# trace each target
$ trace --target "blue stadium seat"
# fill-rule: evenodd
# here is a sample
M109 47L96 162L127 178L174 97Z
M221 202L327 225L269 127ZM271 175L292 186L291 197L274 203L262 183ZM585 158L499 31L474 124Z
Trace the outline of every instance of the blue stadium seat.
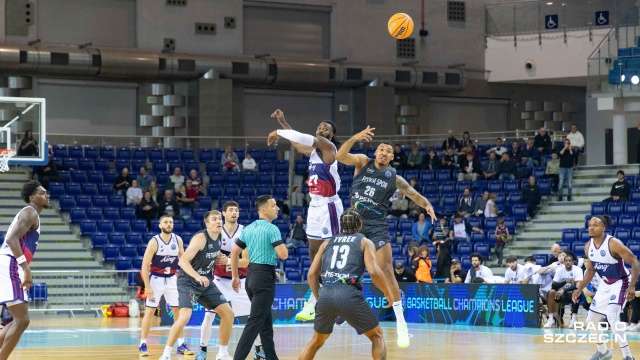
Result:
M632 253L637 257L639 257L640 255L640 242L634 241L629 241L627 244L627 246Z
M138 246L144 244L145 242L142 233L136 232L130 232L126 234L127 238L127 244Z
M522 198L522 194L520 193L512 193L508 194L508 203L511 204L517 204Z
M412 228L414 221L415 220L409 219L400 219L398 223L398 231L402 234L411 234L412 232Z
M245 210L241 210L241 214L239 215L243 215L242 212L244 211L245 219L249 219L249 213L248 211L252 206L250 197L237 197L236 200L240 209L247 209Z
M636 241L640 241L640 228L637 227L632 230L632 240Z
M544 167L537 167L533 169L533 171L532 175L537 179L543 176L546 172L546 168Z
M402 234L402 244L405 245L406 245L413 241L413 235L411 234Z
M79 163L78 159L69 158L65 158L64 161L64 166L65 166L71 169L75 169L74 170L79 168Z
M111 207L121 208L125 206L125 198L121 196L115 195L114 195L110 197L109 202L109 203Z
M205 170L207 174L220 173L221 167L219 162L217 161L207 161L206 163Z
M134 232L144 233L148 231L147 222L144 220L132 220L131 223L131 231Z
M75 196L64 195L60 197L59 202L60 210L63 211L69 211L71 208L76 207Z
M639 214L640 212L640 203L633 203L629 202L625 204L624 208L624 212L627 214L633 214L631 215Z
M485 218L484 223L484 230L487 231L494 231L497 226L497 218L493 217L495 218Z
M438 184L437 182L428 182L423 184L423 192L426 194L437 194L439 193Z
M614 233L614 237L620 240L625 243L631 239L631 230L629 229L624 229L618 228L620 229L616 229Z
M633 191L630 194L630 201L633 202L640 202L640 191L635 191L631 190Z
M97 159L99 156L99 152L97 148L90 146L85 146L84 149L84 158L91 159Z
M173 232L176 233L181 233L185 231L185 225L183 220L181 219L174 219L174 223ZM181 216L182 214L182 210L184 209L181 209Z
M73 223L78 223L86 218L86 213L84 208L74 208L70 209L70 222Z
M195 153L193 149L182 149L180 153L180 159L183 161L195 161Z
M105 159L97 159L95 160L94 161L94 167L96 171L109 171L109 160Z
M88 208L87 211L87 219L90 220L102 220L103 218L103 209L101 208Z
M536 265L539 265L543 267L547 266L547 264L548 256L545 254L534 254L532 255L536 260Z
M144 256L145 250L146 252L147 245L145 244L138 246L138 255L140 256Z
M60 170L59 172L58 170L58 175L62 180L62 182L67 183L71 182L72 180L70 171L64 170Z
M120 214L119 209L115 208L105 208L103 211L103 215L105 220L119 220L120 218Z
M132 157L132 153L131 149L127 148L117 148L116 151L116 160L130 160Z
M462 256L469 255L473 252L473 245L470 243L459 243L457 251L458 255Z
M115 232L128 233L131 231L131 224L130 220L126 219L127 220L115 220L114 223L114 230Z
M283 200L287 198L288 198L288 187L285 185L275 185L273 189L273 197L277 200Z
M143 148L133 148L132 151L132 158L135 160L142 160L146 162L148 156L148 152L147 149ZM139 170L139 168L135 169L138 170Z
M308 270L310 267L312 263L311 259L309 258L302 258L302 269Z
M201 148L199 151L199 154L198 159L200 163L206 163L210 161L214 160L213 154L213 150L211 149L205 149Z
M395 219L387 219L389 233L397 233L398 231L398 221Z
M276 173L281 172L288 172L289 162L285 160L279 160L275 162L274 166L274 170Z
M457 196L454 194L443 195L443 204L445 213L449 214L453 214L456 210L458 205ZM442 194L445 194L444 190ZM443 187L444 189L444 184Z
M443 181L450 181L451 179L451 171L449 170L436 170L435 179L435 180L440 182Z
M258 174L257 183L260 184L267 185L271 185L273 181L273 177L272 173L264 173L262 172Z
M81 184L77 183L67 183L66 185L65 183L66 190L66 194L69 195L82 195L82 188Z
M103 185L103 174L102 171L89 171L88 174L88 181L91 183L97 184L98 186ZM113 184L104 184L105 185L109 185L112 189Z
M402 246L399 244L391 244L392 256L401 256L402 254Z
M476 193L476 194L481 196L484 191L488 188L488 185L489 181L485 180L477 180L473 182L472 188L475 189Z
M578 233L578 241L581 242L586 242L590 240L591 239L590 237L587 229L580 229Z
M238 189L237 185L233 184L235 185L226 185L224 186L223 195L225 196L234 197L238 196Z
M607 213L606 204L607 203L598 202L596 203L592 203L591 208L591 215L603 215Z
M143 260L143 256L137 256L133 258L133 269L138 270L140 270L142 266Z
M187 220L185 226L185 231L190 232L195 232L193 233L200 231L202 227L201 223L203 223L199 220Z
M296 257L297 258L295 258L290 257L285 260L284 261L284 266L285 270L288 269L299 269L300 267L300 259Z
M287 184L288 182L289 177L288 173L276 173L274 176L274 184Z
M490 244L486 243L476 243L473 248L474 250L474 252L480 253L485 259L489 257L489 254Z
M419 178L421 182L432 181L436 180L435 179L435 175L433 171L429 170L421 170L419 173Z
M508 180L504 182L504 191L507 192L516 192L520 191L519 186L518 180Z
M91 159L80 159L79 162L79 169L83 171L93 171L94 169L94 161Z
M91 237L92 239L92 249L102 249L104 245L108 244L108 238L109 238L107 234L97 233L94 232Z
M288 282L301 282L303 281L301 271L299 270L287 270L286 273L286 278Z
M260 173L265 172L269 172L269 173L273 172L273 167L274 169L273 162L270 160L263 160L258 163L258 170Z
M51 199L52 198L58 198L65 194L65 190L64 183L58 182L53 182L49 184L49 190Z
M106 197L107 196L113 194L113 184L104 183L100 183L98 186L98 190L99 194Z
M578 229L566 229L562 230L562 242L572 243L578 240Z
M92 196L98 195L98 188L97 184L89 183L87 184L83 184L82 189L82 191L83 195L87 195Z
M178 149L172 148L165 148L164 151L164 156L165 160L170 161L175 161L179 160L179 153Z
M115 269L118 271L132 270L132 258L128 257L120 256L115 259Z
M268 194L272 194L272 192L271 185L267 185L263 184L264 185L258 185L256 191L256 195L258 196Z
M84 220L80 222L80 229L81 235L91 236L92 234L97 232L97 228L96 221L90 220Z
M264 150L263 155L264 160L267 160L274 161L277 159L277 155L276 150L272 149L266 149L268 150Z
M240 173L236 172L227 172L225 178L225 184L232 184L234 185L240 183Z
M625 228L629 228L629 229L634 227L634 223L635 219L634 215L628 214L624 214L619 217L618 222L618 227Z
M164 159L164 154L162 150L163 149L155 148L154 149L150 149L148 152L149 155L149 159L151 162Z
M103 181L113 186L118 175L118 173L114 171L104 171L103 174Z
M137 256L138 254L138 246L136 245L130 244L126 244L121 246L121 255L123 256L130 257L132 258Z
M131 173L134 175L138 173L141 167L145 166L146 168L147 164L146 160L133 160L132 164L132 168Z
M614 216L618 216L622 214L623 212L623 205L622 203L610 202L607 207L607 211L609 215Z
M46 283L42 282L33 282L29 290L29 300L38 302L41 301L47 301L48 299L48 288Z
M92 197L87 195L80 195L76 196L76 206L78 207L87 208L92 206Z
M68 155L68 150L66 146L64 145L57 145L53 147L53 151L54 157L59 158L67 157Z
M185 172L185 166L183 162L182 161L174 160L170 160L169 163L169 171L172 175L177 167L178 168L180 169L182 174L184 175L188 175L189 174Z
M572 249L571 243L559 242L557 243L563 251L571 251Z
M116 160L115 163L115 168L116 172L121 173L124 168L125 168L129 169L129 173L132 174L132 173L135 174L136 173L131 171L132 167L131 166L132 164L130 160Z
M97 221L97 232L106 233L112 233L114 230L114 225L112 220L101 220Z
M494 192L498 193L502 192L503 188L503 181L501 180L492 180L488 182L488 191L490 192Z
M471 233L471 241L475 243L480 242L486 242L486 235L482 233L476 232L475 231Z
M123 219L132 220L136 218L136 212L135 208L128 207L130 208L122 208L118 211L120 211L120 218Z
M517 226L516 219L513 217L504 217L504 221L505 227L510 231L508 232L512 235L515 234L517 230Z
M252 185L256 183L256 173L252 171L245 171L241 173L241 184L254 186Z
M158 173L162 173L167 172L168 168L168 165L166 161L162 160L156 160L152 162L152 167L153 172Z
M198 162L191 160L184 162L184 173L185 175L189 174L192 170L196 170L196 172L200 172L200 165Z
M222 187L221 185L209 185L207 189L207 195L211 197L212 198L216 198L221 197L223 192Z
M471 260L469 256L461 256L460 259L462 268L464 271L468 271L471 267Z
M272 224L277 226L280 231L288 233L290 229L289 222L285 220L281 220L277 219L272 222Z
M553 179L538 179L538 184L540 188L541 195L546 196L551 195Z

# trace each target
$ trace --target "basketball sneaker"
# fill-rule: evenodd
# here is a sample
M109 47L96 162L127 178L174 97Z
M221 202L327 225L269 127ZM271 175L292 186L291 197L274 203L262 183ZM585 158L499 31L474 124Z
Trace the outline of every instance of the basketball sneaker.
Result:
M596 350L596 353L588 360L611 360L613 356L611 350L607 349L607 352L603 354Z
M195 359L196 360L206 360L207 354L207 353L201 350L200 350L198 354Z
M628 356L623 359L624 360L635 360L635 358L631 356Z
M410 342L407 324L405 323L398 323L397 326L397 346L400 348L408 348L410 344Z
M176 354L181 355L193 355L194 353L193 351L189 349L186 343L182 343L184 344L179 345L176 351Z
M161 360L171 360L171 356L169 355L163 355L158 359Z
M219 353L218 353L216 357L216 360L233 360L233 358L230 354L226 353L223 354Z
M260 350L260 351L255 352L254 356L254 360L266 360L266 355L264 351Z
M303 309L297 314L296 313L295 319L299 321L313 321L315 318L315 307L314 305L309 303L310 302L305 302L304 305Z
M139 350L139 357L148 357L149 355L146 342L140 345Z

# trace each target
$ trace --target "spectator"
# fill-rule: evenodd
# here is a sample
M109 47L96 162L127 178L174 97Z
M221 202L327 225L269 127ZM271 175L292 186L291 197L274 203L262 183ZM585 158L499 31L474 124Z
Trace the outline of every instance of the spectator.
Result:
M164 198L158 203L158 218L165 214L171 216L175 219L179 219L180 207L177 201L173 197L173 190L167 189L164 194Z
M141 189L146 190L150 188L152 180L153 181L155 181L155 177L152 175L148 174L148 170L146 166L142 166L139 171L139 173L136 178L138 185Z
M540 165L540 155L536 148L535 148L533 144L533 140L527 139L525 148L521 152L522 157L520 163L527 166L528 168L532 168Z
M495 151L489 154L489 160L482 169L482 179L487 180L497 180L499 176L501 169L501 162L497 160Z
M196 206L194 207L199 207L199 205L197 202L199 196L203 195L204 194L200 192L198 188L192 186L192 181L191 179L187 179L185 183L185 188L186 194L188 198L194 199L194 203Z
M139 205L142 199L143 195L142 189L138 187L138 183L137 180L132 180L131 185L132 186L128 188L126 192L126 205L135 207Z
M444 154L441 163L441 169L448 169L452 172L450 173L453 174L453 172L456 167L456 156L453 148L448 148Z
M418 246L410 246L408 250L407 249L407 254L410 259L411 259L416 256L418 248Z
M149 190L151 194L153 201L157 202L158 200L158 194L160 190L159 189L156 184L156 181L151 181L150 185Z
M461 262L457 259L452 259L454 260L451 260L450 272L448 277L446 278L445 283L463 283L466 277L466 272L462 270Z
M37 156L38 154L37 142L33 136L31 130L26 130L24 136L21 141L18 149L16 155L19 156ZM9 118L5 120L10 120Z
M221 157L221 167L223 172L232 171L240 171L239 166L240 163L237 154L234 153L231 146L227 146L224 152Z
M158 205L156 201L153 199L150 191L146 190L144 193L144 196L137 208L137 217L141 219L145 219L147 222L147 227L150 228L151 224L151 220L157 218Z
M503 142L501 138L497 138L496 141L496 146L486 151L486 154L494 153L498 156L503 156L501 155L509 150L503 146Z
M431 223L426 221L426 217L424 213L420 213L417 221L413 223L412 228L412 233L413 241L415 241L422 245L429 242L429 240L433 231L433 227Z
M537 208L541 201L541 197L540 188L536 181L535 176L529 176L529 184L524 186L522 193L522 197L519 203L528 204L528 216L527 220L529 220L535 216L535 212Z
M411 268L414 273L417 280L422 283L431 283L432 279L431 274L432 264L429 258L429 248L425 245L418 247L417 256L413 259Z
M47 190L49 190L49 186L51 182L61 182L65 181L59 176L58 170L69 169L61 165L60 169L55 163L55 160L53 156L53 148L51 147L49 154L49 159L47 165L43 166L38 166L36 169L36 173L39 181L43 187Z
M574 166L577 166L579 161L579 157L582 152L585 142L583 135L577 130L577 126L575 123L571 125L571 132L566 136L570 142L573 154L574 162Z
M255 159L253 159L251 154L250 152L246 152L244 160L242 162L242 167L244 171L257 171L257 165Z
M611 196L603 200L603 202L624 202L628 201L631 187L629 183L625 178L625 174L623 170L619 170L617 173L618 180L613 183L610 193Z
M289 240L286 246L289 248L297 249L300 245L303 245L306 241L306 226L302 216L298 215L296 218L296 221L290 231L290 235Z
M560 161L557 153L553 153L551 160L547 164L546 168L545 173L541 178L552 178L553 182L552 183L552 190L555 195L558 190L559 175L559 171Z
M490 218L497 217L500 212L500 211L495 202L497 198L497 194L495 193L489 193L489 198L486 204L486 206L484 210L484 214L485 218Z
M572 187L573 165L573 156L572 151L569 140L565 138L564 143L564 147L560 150L559 155L560 160L559 169L558 201L563 201L563 187L566 181L568 189L568 193L567 200L570 201L572 200Z
M485 210L490 197L490 193L489 192L485 190L483 193L482 197L480 199L476 200L473 210L473 216L479 217L484 216L484 212Z
M523 155L522 151L520 149L520 145L518 141L514 140L512 143L512 147L510 151L508 153L510 154L510 158L518 164L520 164L522 159Z
M472 181L476 181L479 174L481 174L481 169L480 162L474 157L473 153L466 153L464 157L461 157L460 166L461 171L458 175L458 181L465 181L463 180Z
M186 191L186 186L181 184L178 190L175 194L176 201L180 204L181 207L194 207L195 199L189 197Z
M452 261L451 254L451 249L447 243L441 243L437 245L437 262L436 269L435 278L445 278L449 276L451 264L453 260Z
M302 191L301 187L297 185L293 187L293 191L290 196L290 206L293 207L304 207L305 205L304 195Z
M388 219L401 218L408 218L409 208L409 204L407 199L405 198L404 193L400 192L399 191L397 199L392 201L391 209L387 217Z
M640 331L640 278L635 284L635 297L630 302L630 306L632 309L632 313L629 326L626 331L636 332Z
M517 164L514 160L510 158L510 152L506 152L502 154L501 163L501 168L499 178L501 180L515 180L516 175L517 171Z
M504 225L504 218L499 218L498 223L495 230L496 242L495 253L498 259L498 266L502 267L503 251L506 244L510 239L509 229Z
M475 200L471 197L469 188L464 188L463 195L458 203L457 212L459 214L463 217L467 218L472 216L475 205Z
M473 226L467 221L457 212L454 217L454 221L452 227L452 231L451 231L454 243L453 244L453 250L457 252L459 242L470 242L471 231L475 231L484 234L484 231L481 229Z
M192 169L189 173L188 181L190 179L192 183L192 187L197 188L200 194L204 194L204 184L201 178L198 177L198 173L196 169Z
M410 269L406 269L403 263L399 261L395 263L395 274L396 280L398 283L403 282L407 282L414 283L418 281L415 275Z
M560 254L562 251L561 247L557 244L553 244L550 249L551 253L549 256L547 264L552 264L560 260Z
M452 233L447 223L447 219L443 217L436 225L432 235L433 243L436 247L439 243L447 243L448 241L453 239Z
M549 135L544 127L541 127L538 134L534 138L534 146L538 151L541 157L552 152L553 144Z
M406 166L407 162L407 157L402 148L400 145L396 144L394 147L394 157L391 164L395 169L400 170L404 170Z
M469 283L488 282L493 276L492 272L487 266L482 265L483 261L483 256L479 253L475 252L470 255L471 259L472 266L469 272L468 270L464 283ZM480 278L483 281L479 281Z
M183 186L185 182L185 178L182 174L181 176L181 171L180 167L176 167L174 170L173 175L170 176L167 180L166 187L167 189L171 189L177 192L182 184Z
M127 167L123 168L121 174L116 177L116 179L114 183L114 187L116 194L121 196L125 196L128 189L131 185L132 181L131 177L129 175L129 171Z
M454 136L452 128L447 131L447 139L444 140L441 147L443 152L450 148L454 150L456 153L461 148L460 143Z
M474 148L474 144L473 140L470 139L470 135L468 131L464 131L462 140L460 142L460 146L461 150L471 147L471 150L475 149Z
M525 276L524 265L518 264L517 260L517 256L511 255L507 258L506 262L508 266L504 276L505 280L504 279L504 284L518 284Z
M418 146L414 144L414 145L411 146L411 152L408 157L407 162L407 169L416 170L421 168L422 166L422 162L423 158L419 151Z
M459 153L459 156L463 156L467 154L473 154L477 159L477 155L474 147L473 144L470 143L465 147L462 148Z
M441 168L442 164L440 159L433 148L431 148L428 153L424 158L423 160L422 169L429 170L437 170Z
M553 280L552 288L548 293L547 301L549 312L548 320L543 327L548 328L553 327L561 322L559 315L560 304L572 304L572 292L579 286L583 279L583 273L581 269L573 264L576 259L576 256L568 252L564 258L564 266L557 267Z

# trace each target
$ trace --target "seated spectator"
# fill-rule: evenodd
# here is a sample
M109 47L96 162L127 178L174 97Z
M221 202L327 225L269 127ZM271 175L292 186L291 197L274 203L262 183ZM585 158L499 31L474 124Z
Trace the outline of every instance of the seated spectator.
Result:
M490 281L493 276L492 272L487 266L482 265L483 261L483 256L479 253L472 253L470 256L472 265L471 269L467 273L464 283L471 283L486 282Z
M560 260L560 253L563 252L560 246L556 243L551 246L551 253L548 258L548 264L552 264Z
M462 148L459 153L459 157L465 156L467 154L471 154L475 156L473 157L478 157L475 150L475 148L471 143L464 147Z
M156 181L151 181L150 185L149 190L151 194L152 200L156 202L158 201L158 197L159 189L156 184Z
M481 229L473 226L467 221L458 213L455 213L454 220L451 232L454 243L453 244L453 250L457 253L458 244L461 242L470 242L471 232L474 231L484 234L484 231Z
M449 244L445 243L441 243L437 245L437 263L435 277L440 279L445 278L449 276L451 264L452 264L451 251Z
M552 158L547 164L546 168L545 173L541 178L551 178L553 181L552 186L552 190L555 195L558 191L559 175L559 169L560 161L557 153L552 153Z
M236 171L236 172L240 171L239 165L240 163L237 155L233 151L231 146L227 146L224 152L221 157L221 168L223 172L232 171Z
M192 186L193 187L197 189L198 189L200 194L204 194L204 184L202 180L198 176L196 169L192 169L189 174L188 180L191 180Z
M418 281L414 273L409 269L405 268L404 264L401 262L396 262L395 265L395 274L396 280L398 283L403 282L407 282L414 283Z
M499 177L500 180L515 180L516 175L517 171L517 164L514 160L510 158L510 152L506 152L502 154L501 163L501 169Z
M579 286L583 279L583 273L581 269L573 264L577 257L571 253L566 253L564 260L564 266L557 267L553 280L552 288L548 294L547 300L549 315L548 320L543 327L548 328L553 327L561 323L559 313L560 305L568 304L572 304L572 292Z
M603 200L603 202L624 202L628 201L631 187L629 183L625 178L625 174L623 170L619 170L617 173L618 180L613 183L610 193L610 197Z
M195 199L188 196L185 185L180 185L179 189L178 190L175 194L176 201L182 206L180 207L194 207Z
M167 189L171 189L177 192L179 189L182 184L183 186L185 182L185 178L184 175L181 175L181 171L180 167L176 167L174 170L173 175L170 176L167 180L166 187Z
M445 283L461 283L465 280L466 276L466 272L462 270L461 262L457 259L453 259L451 262L451 265L449 270L450 272L448 277L446 278Z
M509 229L504 225L504 218L499 218L498 223L495 230L496 242L495 253L498 259L498 266L502 267L503 251L506 244L510 239Z
M492 153L494 153L498 156L503 156L501 155L509 150L507 148L503 146L503 142L501 138L497 138L496 141L496 146L486 151L487 156L488 155Z
M388 219L401 218L408 218L409 210L409 203L402 192L398 192L398 196L397 199L393 200L391 207L391 212L390 210L387 217Z
M409 200L409 218L416 220L418 220L420 214L424 212L422 208L415 202L413 200Z
M423 245L418 248L417 256L413 258L411 267L413 271L418 282L425 283L431 283L432 279L431 274L432 264L429 258L429 248L425 245Z
M529 168L532 168L540 165L540 155L538 151L533 144L533 140L527 139L525 148L521 151L522 155L521 159L521 163Z
M167 189L164 194L164 198L158 202L158 217L161 217L163 215L167 215L171 216L175 219L179 219L180 207L177 201L173 197L173 190Z
M400 145L396 144L394 147L394 157L391 163L391 164L395 169L400 170L404 170L406 167L407 161L407 157L402 148Z
M38 156L38 150L37 146L38 144L36 140L33 136L31 130L27 130L24 135L17 150L16 156ZM11 120L10 118L5 120Z
M141 189L146 190L150 188L152 180L153 181L155 181L155 176L148 174L148 170L146 166L142 166L139 171L139 173L136 178L138 185Z
M407 254L410 259L412 259L416 256L418 248L418 246L410 246L408 250L407 249Z
M297 185L293 187L293 191L290 196L290 206L293 207L304 207L305 205L304 195L302 191L301 187Z
M152 198L150 190L145 190L143 199L140 202L137 208L137 217L141 219L145 219L147 222L147 227L150 228L151 224L151 220L157 218L158 205L156 201Z
M187 179L185 183L185 189L187 197L193 199L197 204L198 197L204 195L200 190L192 185L193 184L191 179ZM199 207L198 203L197 206L194 207Z
M461 152L469 152L464 150L467 149L471 148L471 150L474 150L475 146L473 140L470 139L470 135L468 131L464 131L462 139L460 142L460 146Z
M475 200L471 197L469 188L465 188L462 196L458 204L457 213L466 218L472 216L475 205Z
M441 243L446 243L451 240L453 240L452 232L447 224L447 218L440 218L440 221L436 225L432 235L433 245L437 245Z
M452 129L447 130L447 137L443 142L441 147L442 151L444 151L450 148L454 150L454 152L457 152L461 148L460 143L456 138L455 140L454 134Z
M242 162L242 167L244 171L254 171L254 172L258 170L256 161L252 157L251 153L250 152L246 152L245 157Z
M137 180L132 180L131 187L128 188L126 194L126 205L128 206L132 206L134 207L139 205L142 199L143 195L142 189L138 187L138 183Z
M514 140L512 143L512 148L508 153L510 154L510 158L518 164L520 164L522 159L523 155L522 151L520 149L520 145L518 141Z
M417 242L421 245L430 241L432 232L433 232L433 227L431 223L426 221L426 217L424 213L420 213L417 221L413 223L412 228L412 233L413 241Z
M53 155L53 147L49 144L49 159L47 165L41 166L36 167L36 173L38 180L45 189L49 191L49 184L52 182L63 182L63 179L59 175L58 170L74 170L63 166L58 167L55 163Z
M486 204L486 206L484 210L484 214L485 218L491 218L499 216L500 210L495 203L495 201L497 198L497 194L495 193L489 193L489 198Z
M443 155L440 168L443 169L447 169L451 170L452 175L454 170L455 169L457 164L456 159L456 155L453 148L448 148L444 154L443 152Z
M492 151L489 155L489 160L482 169L482 175L481 179L488 180L497 180L500 174L502 165L500 161L496 157L496 153Z
M121 174L116 177L116 179L114 183L114 189L117 195L124 196L125 196L128 189L131 185L132 181L131 177L129 175L129 171L127 167L123 168Z
M545 155L552 153L553 144L549 135L544 127L541 127L538 134L534 137L534 146L540 154L541 158Z
M426 156L423 158L422 169L429 170L437 170L441 168L442 164L440 159L433 148L431 148Z
M535 176L529 176L529 184L525 185L522 191L522 198L517 202L519 203L528 204L528 216L527 221L534 217L538 206L540 205L541 199L540 187L536 182Z
M414 145L411 146L411 152L408 157L407 162L407 164L406 168L408 169L415 170L420 169L422 166L422 162L423 158L419 151L418 146L414 144Z
M297 249L299 246L304 244L307 240L306 235L306 226L302 216L298 215L296 218L296 221L290 231L290 236L286 246L289 248Z
M525 276L524 265L518 264L517 260L517 256L511 254L506 261L508 267L505 273L504 279L504 284L518 284Z
M570 133L566 136L570 141L571 146L574 158L574 167L578 165L579 159L580 154L583 152L583 148L585 144L584 136L577 130L577 125L572 123Z
M481 169L480 162L474 157L473 153L467 153L460 159L460 167L461 171L458 175L458 181L465 181L463 180L472 181L476 181L478 176L481 175Z
M475 203L473 210L473 216L478 217L482 217L484 216L484 212L485 210L490 197L490 193L489 192L485 190L481 198L476 200Z

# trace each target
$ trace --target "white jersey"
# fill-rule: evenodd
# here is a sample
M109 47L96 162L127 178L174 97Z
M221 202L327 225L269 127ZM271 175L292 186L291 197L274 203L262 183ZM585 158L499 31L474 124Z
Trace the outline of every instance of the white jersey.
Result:
M40 220L38 214L38 226L36 230L31 231L27 231L24 236L19 239L19 245L28 263L32 261L34 255L37 247L40 234ZM17 224L20 217L23 212L28 209L35 210L32 206L27 206L23 208L16 214L7 231L6 234L9 234L13 228ZM10 248L5 239L0 248L0 255L6 255L13 256L13 253Z
M505 272L504 278L509 281L509 284L517 284L519 280L520 282L525 276L525 270L523 265L519 264L518 263L516 269L514 272L509 266Z
M337 160L330 164L326 164L321 157L314 148L309 159L309 176L307 182L309 189L309 193L311 200L310 206L321 206L338 199L337 195L341 184L338 172L338 164Z
M159 234L153 237L157 243L157 249L151 260L150 267L151 275L162 277L170 277L175 275L178 269L180 247L177 235L171 233L169 241L165 243Z
M613 237L607 234L602 244L598 247L595 246L593 239L590 240L588 251L589 260L590 260L594 268L604 283L609 284L609 285L621 280L628 282L628 274L622 258L617 259L611 254L610 247L610 242Z
M481 264L479 268L476 272L476 277L478 277L482 278L488 283L493 277L494 276L490 268L487 267ZM464 282L467 283L471 283L471 268L467 273L467 274L466 278Z

